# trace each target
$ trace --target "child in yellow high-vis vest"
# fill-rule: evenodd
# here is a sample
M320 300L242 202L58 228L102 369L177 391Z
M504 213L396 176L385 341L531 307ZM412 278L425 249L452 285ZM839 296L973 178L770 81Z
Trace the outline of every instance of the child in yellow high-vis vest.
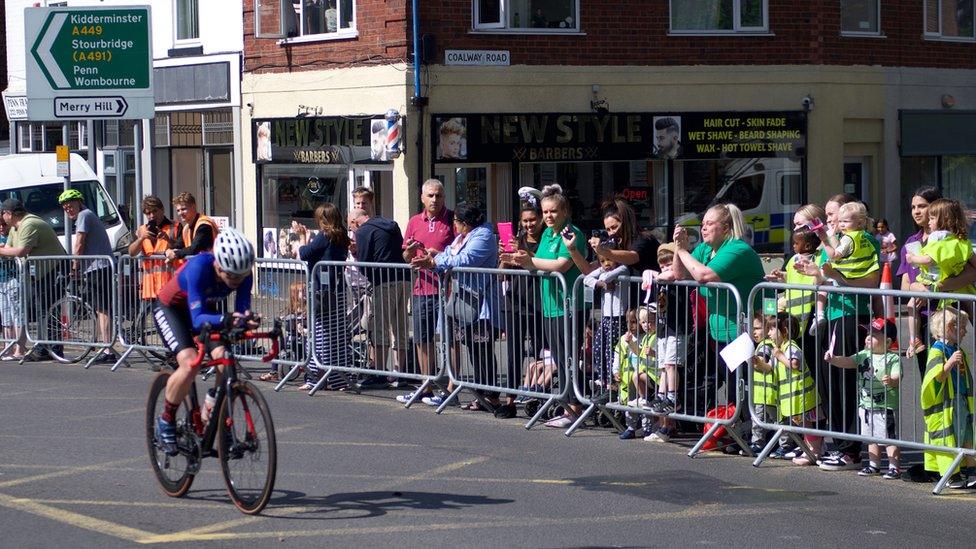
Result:
M775 342L767 336L765 326L766 320L760 313L753 318L752 331L752 336L755 343L752 384L750 390L755 416L762 419L764 423L775 424L779 418L777 410L779 397L776 370L771 364L773 351L776 346ZM752 428L750 448L754 454L758 455L766 444L769 431L761 427L755 421Z
M972 357L960 347L960 343L967 333L970 317L964 312L950 306L936 311L929 317L929 328L934 342L928 352L928 366L922 382L920 401L926 428L924 442L928 444L954 449L974 447ZM976 463L971 456L963 459L963 469L948 470L955 459L955 453L948 452L924 451L925 471L936 472L943 476L951 472L948 488L976 487Z
M612 372L614 381L619 384L619 403L633 408L645 408L652 383L657 384L660 378L654 359L654 344L655 334L643 331L653 326L650 309L641 307L645 312L645 321L652 325L645 328L646 324L641 321L638 309L629 309L625 315L627 330L619 339L614 349ZM621 440L635 439L638 426L638 416L640 416L640 427L646 435L652 432L654 422L650 416L632 412L625 412L626 428L618 435Z
M804 359L802 350L796 341L800 334L798 319L786 313L779 313L775 316L766 317L766 335L774 344L770 362L759 356L754 357L754 367L763 371L775 370L778 384L778 401L777 410L781 418L787 418L793 425L811 428L819 427L823 421L816 384ZM793 459L795 465L813 465L821 453L823 436L804 435L803 439L806 449L810 455L804 453Z
M821 236L830 265L847 279L857 279L865 277L880 269L878 255L871 236L867 231L868 223L867 211L865 205L860 202L849 202L841 206L838 211L838 227L840 235L823 232Z

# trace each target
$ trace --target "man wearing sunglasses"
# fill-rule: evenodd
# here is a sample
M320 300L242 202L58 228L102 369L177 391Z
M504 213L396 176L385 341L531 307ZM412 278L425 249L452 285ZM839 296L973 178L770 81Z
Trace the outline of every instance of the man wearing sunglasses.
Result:
M199 254L189 259L170 281L164 285L158 296L158 303L154 313L154 321L166 345L176 356L178 368L169 378L165 392L165 406L156 426L156 437L164 450L172 456L177 452L175 418L179 405L184 401L196 372L192 365L197 354L194 337L205 324L230 326L237 318L249 315L253 279L252 270L255 254L253 244L236 229L229 228L220 232L214 242L213 251ZM226 355L223 343L207 341L205 345L212 358L217 359ZM232 292L236 292L233 313L220 313L218 308Z

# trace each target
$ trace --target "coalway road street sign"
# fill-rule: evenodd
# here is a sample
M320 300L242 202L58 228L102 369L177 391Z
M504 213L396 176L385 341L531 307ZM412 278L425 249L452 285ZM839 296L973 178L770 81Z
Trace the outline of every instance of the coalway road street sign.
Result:
M148 6L119 7L29 8L25 10L28 116L30 120L87 119L145 119L154 117L154 100L152 84L152 52L150 10Z

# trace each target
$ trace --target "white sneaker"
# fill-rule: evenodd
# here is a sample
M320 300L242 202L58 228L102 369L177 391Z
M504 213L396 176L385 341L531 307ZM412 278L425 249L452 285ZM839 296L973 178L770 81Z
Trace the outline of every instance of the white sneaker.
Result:
M645 398L638 398L637 401L636 406L640 408L648 408L648 400Z
M416 393L413 392L409 393L396 396L396 400L401 403L405 403L409 402L414 396L415 394Z
M439 406L443 403L444 399L441 395L430 396L424 397L420 400L426 405L435 407Z
M661 442L665 443L669 441L670 437L668 431L664 429L662 429L644 437L643 441L654 442Z

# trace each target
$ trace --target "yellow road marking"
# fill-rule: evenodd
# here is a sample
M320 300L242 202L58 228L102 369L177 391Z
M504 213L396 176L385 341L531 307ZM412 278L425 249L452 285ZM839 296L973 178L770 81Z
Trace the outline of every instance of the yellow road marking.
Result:
M656 521L736 515L740 516L763 515L786 512L794 512L798 509L742 507L729 506L721 504L708 504L677 511L618 516L600 515L580 517L530 517L478 522L455 521L445 523L387 526L335 528L293 531L219 532L191 535L186 533L158 536L137 540L138 543L164 543L200 541L232 540L340 536L418 532L445 531L467 529L489 529L523 527L555 526L571 524L614 523Z
M47 473L0 482L0 488L5 488L53 478L57 478L86 472L110 469L114 469L116 465L121 465L144 460L145 458L139 457L103 463L71 468Z
M420 444L412 443L396 443L374 442L318 441L302 441L278 441L278 444L303 445L322 446L352 446L375 447L398 447L407 448L420 447Z
M276 436L285 433L299 430L315 425L313 424L301 424L303 425L298 425L281 428L276 428L275 430Z
M153 533L125 526L108 521L91 517L45 505L31 500L13 497L0 493L0 506L21 511L46 518L76 527L116 537L128 541L138 541L155 535Z

